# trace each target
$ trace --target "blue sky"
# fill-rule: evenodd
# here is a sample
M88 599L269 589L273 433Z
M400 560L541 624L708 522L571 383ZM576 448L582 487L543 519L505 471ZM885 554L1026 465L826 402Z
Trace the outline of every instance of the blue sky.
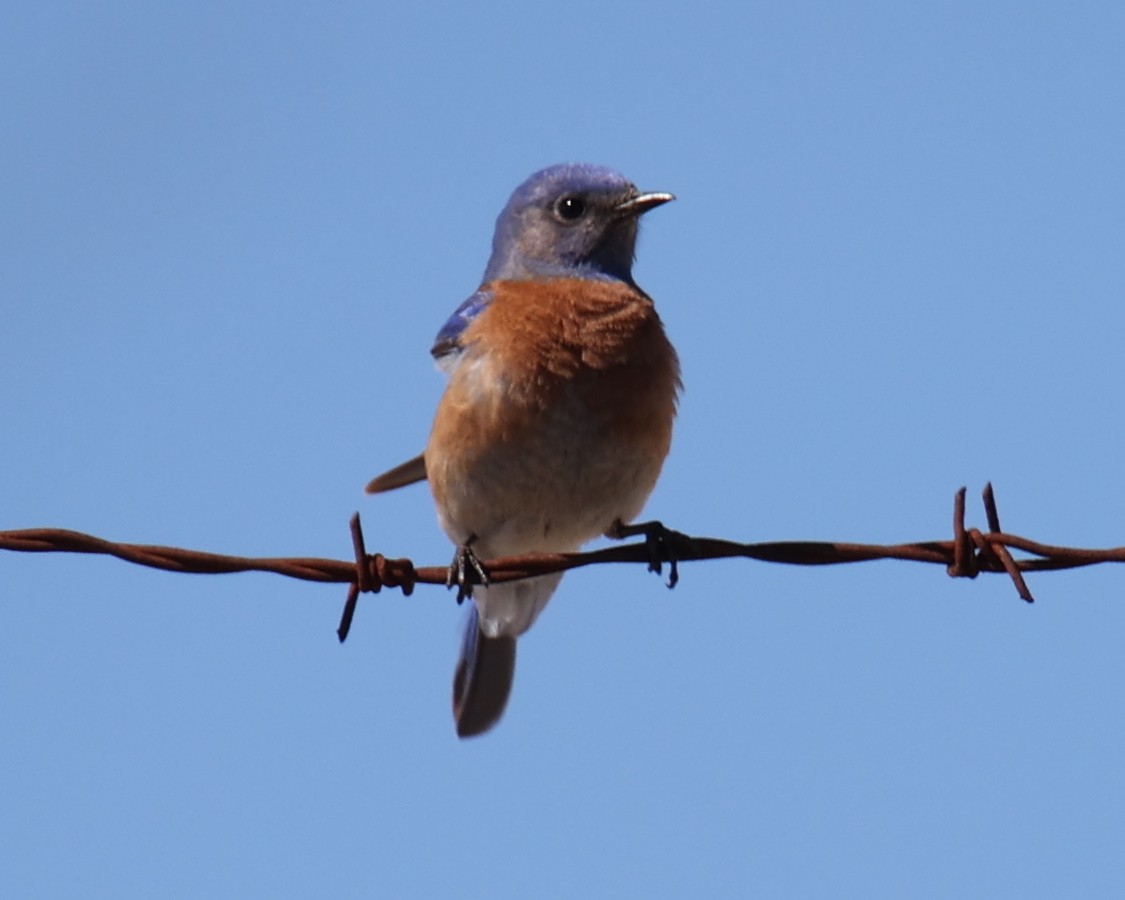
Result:
M1044 541L1094 546L1125 545L1121 393L1125 331L1125 13L1119 4L667 4L469 5L45 3L0 12L0 197L0 529L58 525L117 539L252 555L349 556L348 516L361 510L370 548L439 565L450 555L424 487L367 499L365 481L422 448L443 382L426 353L435 330L479 282L497 210L531 171L566 159L605 163L680 199L646 217L635 276L654 297L682 358L686 386L672 453L647 510L680 530L745 540L826 539L890 542L947 536L954 490L969 485L971 523L984 525L978 490L992 479L1005 528ZM344 591L265 575L192 576L150 571L109 559L0 554L0 895L27 897L1109 896L1124 890L1125 573L1112 567L1031 577L1036 605L1022 604L1004 577L952 582L940 569L892 563L810 570L733 561L685 565L675 592L636 567L573 572L522 647L514 698L499 729L471 743L454 738L448 692L463 613L441 589L363 598L347 645L334 638Z

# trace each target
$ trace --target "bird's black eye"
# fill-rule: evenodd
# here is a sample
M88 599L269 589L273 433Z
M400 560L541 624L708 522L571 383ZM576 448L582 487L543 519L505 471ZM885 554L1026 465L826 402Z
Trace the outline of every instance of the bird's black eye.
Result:
M575 195L568 195L559 199L555 205L555 212L559 219L565 222L573 222L577 220L585 213L587 206L586 202L582 197Z

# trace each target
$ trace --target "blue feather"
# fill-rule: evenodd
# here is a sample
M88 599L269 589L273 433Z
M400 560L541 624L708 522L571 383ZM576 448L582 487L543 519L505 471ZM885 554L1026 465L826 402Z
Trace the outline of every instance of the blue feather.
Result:
M460 336L468 325L484 310L491 301L493 296L492 292L480 288L459 306L438 332L430 352L441 367L449 358L458 352Z

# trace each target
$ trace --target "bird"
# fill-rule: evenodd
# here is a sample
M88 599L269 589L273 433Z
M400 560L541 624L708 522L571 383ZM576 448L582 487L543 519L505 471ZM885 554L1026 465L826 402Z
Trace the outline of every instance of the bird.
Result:
M449 579L472 601L453 682L453 714L458 737L472 737L490 730L505 712L514 677L517 638L532 626L560 583L561 573L490 585L479 560L537 552L572 552L599 536L624 537L653 490L670 447L681 387L680 363L651 299L635 282L632 272L640 216L676 198L666 192L642 192L621 173L601 165L568 162L537 171L516 188L496 220L491 252L479 288L458 306L436 335L430 354L449 376L423 453L371 480L367 493L380 493L428 479L440 526L457 548Z

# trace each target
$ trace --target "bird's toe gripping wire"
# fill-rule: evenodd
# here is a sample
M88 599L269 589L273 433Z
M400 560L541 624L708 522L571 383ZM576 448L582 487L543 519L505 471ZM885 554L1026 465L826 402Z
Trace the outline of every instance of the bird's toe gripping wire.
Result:
M657 574L662 574L664 562L669 564L668 589L674 588L678 582L678 561L682 558L693 558L695 554L694 540L686 534L668 528L659 521L655 520L627 525L618 518L606 533L608 538L620 540L638 536L644 536L648 557L648 570Z
M446 582L447 588L457 587L457 603L461 604L466 598L471 598L474 585L488 586L490 582L488 573L471 546L476 539L476 534L470 536L456 551L447 573Z

